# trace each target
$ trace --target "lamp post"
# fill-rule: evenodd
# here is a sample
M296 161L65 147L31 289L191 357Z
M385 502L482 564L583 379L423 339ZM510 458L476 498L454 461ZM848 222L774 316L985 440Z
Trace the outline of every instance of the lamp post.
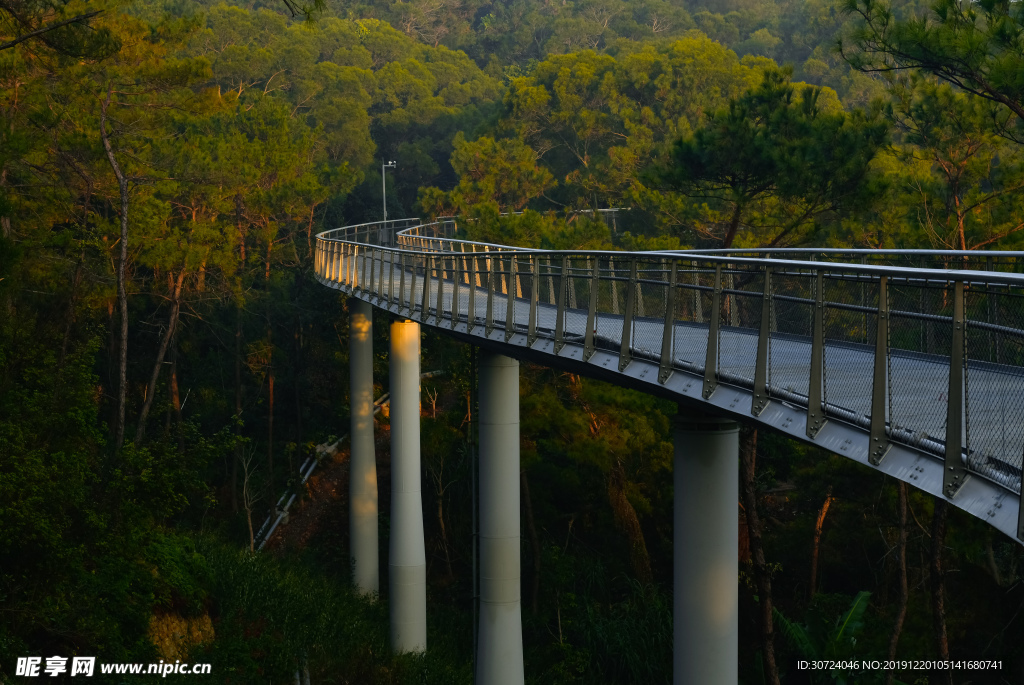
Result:
M386 223L387 220L386 197L386 179L385 170L388 168L396 168L396 164L393 160L386 163L382 163L382 184L383 206L383 218Z

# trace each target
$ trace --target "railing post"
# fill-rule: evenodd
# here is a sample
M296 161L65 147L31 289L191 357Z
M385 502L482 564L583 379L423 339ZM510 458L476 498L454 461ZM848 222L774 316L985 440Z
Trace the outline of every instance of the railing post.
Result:
M343 243L336 243L333 259L335 263L332 267L334 280L341 285L348 286L348 265L351 260L348 254L347 245Z
M970 476L962 460L964 391L965 331L964 281L954 281L953 324L947 399L947 413L945 447L945 463L943 488L947 498L952 499Z
M472 331L476 324L476 309L475 305L476 297L476 292L480 284L477 268L477 259L474 245L469 261L469 277L470 283L469 287L468 302L467 333Z
M771 327L772 294L771 285L771 269L768 265L764 267L764 282L760 324L755 365L754 384L754 396L752 401L751 412L752 416L759 416L768 405L769 401L767 384Z
M400 274L398 305L399 313L406 302L405 295L406 268L406 254L404 251L399 253L401 269Z
M389 310L394 301L394 285L395 257L397 253L392 249L388 251L389 259L389 273L388 296L387 300Z
M637 259L630 259L630 275L626 295L626 299L621 336L620 354L618 368L621 373L631 361L631 340L633 324L633 318L635 303L635 293L637 282ZM614 292L616 282L612 281L611 285Z
M806 431L807 437L814 438L827 421L823 403L824 359L824 319L823 272L817 271L815 286L815 302L812 321L812 339L809 388L808 395L808 413Z
M360 290L362 295L372 290L373 284L372 266L368 269L367 260L369 256L372 256L372 249L365 245L362 251L362 260L361 283Z
M340 265L339 281L341 284L349 287L349 292L351 292L351 281L349 275L350 270L353 259L349 247L349 243L340 243Z
M673 259L671 269L666 302L666 310L663 331L659 373L659 383L663 384L667 382L672 373L674 352L673 348L675 328L675 308L678 272L678 261Z
M461 290L463 274L462 275L463 265L462 258L453 254L452 261L452 285L451 330L455 330L459 315ZM455 253L454 244L451 251Z
M589 303L588 310L587 325L584 342L584 351L583 360L587 361L594 355L595 348L596 321L598 302L599 272L600 258L595 255L592 271Z
M358 244L354 244L351 246L352 252L352 275L350 285L350 292L354 294L360 287L361 282L358 262L362 255Z
M528 346L532 346L537 337L536 326L537 322L538 310L540 279L539 268L540 270L540 260L536 253L530 255L531 265L531 283L530 304L528 330Z
M368 284L370 288L371 296L379 301L381 290L381 276L383 265L382 260L382 256L378 247L370 246L371 274L371 279Z
M445 259L442 252L437 259L438 268L434 269L437 277L437 284L438 288L437 292L435 325L440 327L443 315L444 291L444 283Z
M433 259L424 253L423 258L423 283L421 297L421 313L420 320L425 323L427 318L429 309L430 273Z
M721 313L722 279L722 264L717 264L715 268L715 277L711 308L709 319L709 335L707 345L702 395L704 399L709 399L717 386L717 374L718 348Z
M888 380L888 338L889 318L887 288L888 277L883 275L879 281L878 309L876 331L876 341L873 376L872 402L870 424L870 438L869 461L877 466L888 452L890 445L886 432Z
M556 354L561 350L565 343L564 341L566 294L566 281L569 269L568 256L563 256L559 281L559 290L557 298L556 313L555 338L554 350Z
M485 318L485 336L488 338L493 330L493 303L495 291L495 270L493 267L493 260L489 257L484 260L488 268L487 283L487 296Z
M505 342L509 341L514 333L515 313L515 302L518 289L517 284L517 269L516 258L513 253L509 258L509 276L510 280L508 292L506 298L505 329Z

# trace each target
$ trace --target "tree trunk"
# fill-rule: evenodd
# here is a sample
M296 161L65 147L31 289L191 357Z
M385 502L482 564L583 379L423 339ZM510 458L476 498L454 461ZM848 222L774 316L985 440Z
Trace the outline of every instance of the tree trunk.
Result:
M525 469L520 474L520 482L528 533L531 545L531 550L533 558L533 572L531 588L531 611L534 616L538 615L539 589L541 574L541 564L540 547L535 525L531 498Z
M69 298L65 325L57 367L57 379L54 390L54 402L58 401L63 385L63 371L66 361L67 349L76 319L76 307L79 289L82 279L85 254L83 249L76 266L75 273L71 283L71 292Z
M888 652L888 662L895 660L898 643L906 615L909 595L906 553L908 534L907 523L908 491L906 482L899 481L898 486L899 504L898 502L899 529L897 549L898 572L900 587L900 592L898 605ZM886 685L892 685L896 671L889 669L886 678Z
M184 451L182 427L182 405L179 386L177 361L178 357L178 347L177 340L179 331L176 325L174 334L171 341L170 396L179 451Z
M742 207L741 203L736 202L727 233L723 240L723 249L727 249L731 248L738 230Z
M765 677L770 685L780 685L779 676L774 653L774 641L771 578L764 557L761 534L761 525L757 509L757 499L755 489L755 462L757 442L757 429L744 429L741 434L740 457L740 484L748 531L749 542L753 563L753 571L758 594L758 600L760 611L761 637Z
M443 505L444 489L440 487L441 483L440 478L438 478L437 507L437 517L440 534L440 539L444 554L446 563L447 577L450 579L454 577L454 573L452 568L446 527L444 522Z
M276 503L274 485L274 471L273 467L274 445L273 423L274 419L274 385L275 377L272 356L272 330L268 323L267 337L270 350L268 364L268 388L267 449L267 475L270 515L274 516Z
M819 511L816 522L812 549L811 562L811 568L809 592L809 599L813 600L816 591L819 551L824 521L828 510L833 500L832 493L832 486L830 485L827 490L825 501Z
M234 377L235 393L235 421L240 422L242 410L241 367L242 329L242 307L240 302L236 301L235 359ZM232 464L230 493L232 513L238 513L238 462L242 459L241 430L240 425L236 424L236 431L238 440L235 447L236 457Z
M11 234L10 216L4 215L0 217L0 234L5 238L9 238ZM7 172L6 168L0 168L0 187L4 187L7 186Z
M937 660L949 660L949 650L944 601L944 573L942 563L942 557L948 512L948 504L942 497L936 497L931 529L931 582L934 629L937 649ZM948 685L952 685L952 670L943 670L938 672L938 682Z
M180 296L185 273L184 268L179 273L174 288L172 305L167 328L161 342L148 386L145 400L139 418L134 442L136 446L140 445L144 437L148 415L151 408L155 394L156 386L170 340L174 334L180 309Z
M608 486L608 494L612 510L617 524L626 534L629 539L630 547L630 561L635 575L642 583L652 583L652 578L649 557L642 531L635 510L625 495L625 474L621 462L617 462L609 473Z
M302 412L302 355L301 320L296 318L294 337L294 352L293 374L295 402L295 410L296 414L295 425L296 444L301 447L303 439Z
M117 161L106 130L107 114L112 92L112 84L108 84L106 96L101 106L100 129L101 139L109 162L118 181L121 207L120 218L120 251L117 275L117 287L121 324L119 351L118 392L115 419L115 435L114 446L116 454L120 452L124 438L126 405L127 375L128 318L125 273L128 254L128 212L129 206L127 181Z

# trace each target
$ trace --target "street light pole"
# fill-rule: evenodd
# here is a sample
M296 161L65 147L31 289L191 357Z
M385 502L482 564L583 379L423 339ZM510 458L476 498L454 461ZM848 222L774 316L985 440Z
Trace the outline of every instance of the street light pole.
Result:
M382 184L383 206L383 218L385 223L387 220L386 195L386 177L385 170L388 168L396 168L396 164L393 160L386 163L382 163Z

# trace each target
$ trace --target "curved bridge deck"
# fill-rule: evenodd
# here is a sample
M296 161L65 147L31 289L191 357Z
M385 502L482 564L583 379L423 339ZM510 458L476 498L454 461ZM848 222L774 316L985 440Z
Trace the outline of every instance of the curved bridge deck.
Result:
M858 263L868 258L839 250L827 256L852 262L806 261L826 253L544 251L458 240L456 221L397 220L336 229L317 236L316 274L322 284L493 351L669 397L704 410L759 424L863 463L949 501L1024 542L1020 505L1022 454L1024 450L1024 327L1024 275L988 270L913 267ZM921 253L929 265L964 266L968 254ZM902 264L914 256L898 252Z

